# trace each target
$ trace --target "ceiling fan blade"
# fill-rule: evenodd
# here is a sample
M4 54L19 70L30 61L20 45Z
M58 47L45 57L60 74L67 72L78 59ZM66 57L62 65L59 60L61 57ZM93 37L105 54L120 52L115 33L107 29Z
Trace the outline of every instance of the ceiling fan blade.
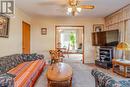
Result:
M80 7L84 9L94 9L96 7L93 5L81 5Z
M68 0L68 4L71 6L74 6L79 4L79 0Z

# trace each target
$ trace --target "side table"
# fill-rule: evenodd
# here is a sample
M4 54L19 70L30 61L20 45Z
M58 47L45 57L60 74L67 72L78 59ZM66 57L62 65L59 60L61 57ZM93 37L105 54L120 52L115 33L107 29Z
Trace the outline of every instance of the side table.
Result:
M113 67L113 72L114 72L124 77L130 77L130 61L128 60L117 59L113 59L112 61Z

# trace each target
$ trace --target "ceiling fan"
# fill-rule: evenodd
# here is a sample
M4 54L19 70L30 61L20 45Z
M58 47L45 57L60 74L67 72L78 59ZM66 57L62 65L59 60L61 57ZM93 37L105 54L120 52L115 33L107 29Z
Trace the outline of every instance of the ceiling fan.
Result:
M67 14L75 16L80 12L81 12L82 9L94 9L96 7L93 5L80 5L80 0L68 0L68 2L69 6L67 10Z

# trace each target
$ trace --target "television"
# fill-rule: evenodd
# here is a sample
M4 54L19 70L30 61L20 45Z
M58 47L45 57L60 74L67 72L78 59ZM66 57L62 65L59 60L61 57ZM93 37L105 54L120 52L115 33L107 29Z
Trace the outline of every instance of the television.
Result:
M92 45L95 46L117 46L117 45L119 42L119 30L110 30L108 31L96 32L92 33Z

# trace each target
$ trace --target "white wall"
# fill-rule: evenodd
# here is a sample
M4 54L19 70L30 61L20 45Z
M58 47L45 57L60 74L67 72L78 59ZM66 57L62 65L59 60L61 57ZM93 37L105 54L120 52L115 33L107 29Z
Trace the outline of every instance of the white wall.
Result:
M92 47L91 38L91 33L93 29L93 24L102 24L104 23L104 19L102 18L84 18L72 17L66 18L68 17L64 18L55 18L43 17L37 18L39 17L34 17L32 21L31 38L31 50L32 54L34 52L40 52L40 53L46 50L47 51L51 49L54 49L55 47L55 26L58 25L81 25L85 26L85 62L89 63L93 63L94 61L94 56L92 55L94 55L93 51L94 53L94 48ZM47 30L47 35L45 36L41 35L41 28L45 28L43 27L47 28L48 32Z
M31 18L26 15L20 10L17 8L16 9L15 13L14 18L12 17L10 18L9 31L9 38L1 38L0 36L0 56L4 56L14 54L23 52L22 51L22 21L24 21L30 24L31 22Z

